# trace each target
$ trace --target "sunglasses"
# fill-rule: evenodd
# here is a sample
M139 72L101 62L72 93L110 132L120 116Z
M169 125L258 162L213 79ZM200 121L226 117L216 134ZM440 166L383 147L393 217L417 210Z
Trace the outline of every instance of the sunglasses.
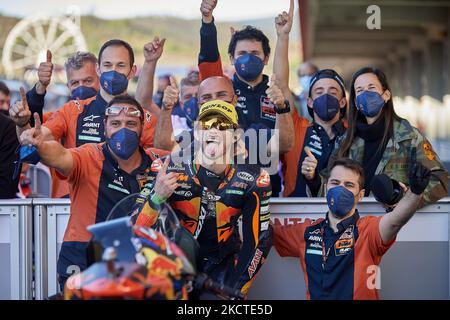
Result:
M140 118L141 116L141 112L137 107L129 106L114 106L116 105L108 107L105 111L105 115L108 116L115 116L119 115L122 111L128 116L132 117L136 117Z
M221 131L232 129L236 128L234 124L229 121L228 119L220 117L215 117L211 118L208 118L200 121L202 130L209 130L213 128L217 129Z

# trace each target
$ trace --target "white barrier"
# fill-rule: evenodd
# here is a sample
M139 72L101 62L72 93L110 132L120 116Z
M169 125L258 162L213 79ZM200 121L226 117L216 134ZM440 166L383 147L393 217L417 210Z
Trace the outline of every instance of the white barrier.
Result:
M32 199L28 200L0 200L0 299L32 299L32 203Z
M35 221L35 233L41 236L35 239L36 265L40 265L36 269L36 299L43 299L59 292L59 288L57 278L57 262L59 253L70 214L70 199L35 199L33 203L35 209L34 213Z
M437 203L426 207L417 212L399 234L396 243L386 255L382 263L382 281L381 296L385 299L449 299L450 285L450 248L449 244L450 214L450 198L445 198ZM43 299L58 292L56 265L70 211L70 199L36 199L28 200L0 201L0 245L7 242L11 247L11 299L31 299L31 232L31 203L34 209L35 299ZM279 257L273 248L268 258L251 289L249 295L249 299L305 299L305 289L298 259ZM282 224L296 223L307 217L315 219L323 217L327 209L325 198L280 198L271 200L272 219L279 219ZM374 199L366 198L359 206L360 215L382 215L384 210ZM11 234L4 225L10 226Z

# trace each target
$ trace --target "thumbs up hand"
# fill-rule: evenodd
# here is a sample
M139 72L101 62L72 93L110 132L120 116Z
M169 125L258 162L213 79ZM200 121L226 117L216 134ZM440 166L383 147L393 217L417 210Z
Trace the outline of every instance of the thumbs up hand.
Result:
M315 171L318 163L317 160L308 147L305 147L304 150L306 154L307 155L302 163L301 171L303 175L304 175L306 179L311 180L313 179L315 175Z
M46 89L50 83L52 75L53 66L52 61L52 54L50 50L47 50L47 54L45 62L40 63L38 70L38 75L39 81L36 86L36 90L38 94L45 94L46 90Z
M175 79L171 76L170 79L170 84L164 91L162 105L164 110L171 110L175 106L178 101L179 97L179 93L180 93Z
M285 98L278 84L278 82L274 73L271 78L269 83L269 87L266 91L267 96L273 104L277 106L279 108L285 108L286 106L285 102Z

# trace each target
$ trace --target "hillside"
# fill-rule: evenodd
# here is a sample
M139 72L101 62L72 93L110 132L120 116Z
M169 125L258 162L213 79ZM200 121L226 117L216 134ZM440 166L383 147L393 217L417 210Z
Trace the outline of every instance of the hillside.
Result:
M97 53L102 43L109 39L120 38L127 40L135 49L137 63L141 64L143 59L142 52L142 46L156 35L167 38L165 52L160 62L159 66L181 66L188 67L196 65L199 46L199 30L201 23L200 18L196 20L187 20L170 17L141 17L133 19L109 20L102 19L92 16L82 16L81 21L81 29L86 40L88 48L92 52ZM230 27L239 28L247 24L252 24L262 29L269 38L272 50L275 46L275 32L272 18L258 20L242 21L235 23L226 23L216 22L218 29L219 48L225 65L229 64L227 52L227 47L230 36ZM19 18L0 16L0 54L8 33L19 20ZM291 38L291 65L297 66L299 62L298 45L298 33L294 26Z

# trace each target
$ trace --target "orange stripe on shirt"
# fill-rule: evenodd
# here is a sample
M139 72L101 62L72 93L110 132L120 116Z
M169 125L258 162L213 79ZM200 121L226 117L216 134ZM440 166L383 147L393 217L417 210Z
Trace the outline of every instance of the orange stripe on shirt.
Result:
M253 232L255 243L255 248L258 246L259 242L259 232L260 212L260 200L256 192L253 192L254 197L255 195L256 201L256 207L254 212L252 226L253 224Z

